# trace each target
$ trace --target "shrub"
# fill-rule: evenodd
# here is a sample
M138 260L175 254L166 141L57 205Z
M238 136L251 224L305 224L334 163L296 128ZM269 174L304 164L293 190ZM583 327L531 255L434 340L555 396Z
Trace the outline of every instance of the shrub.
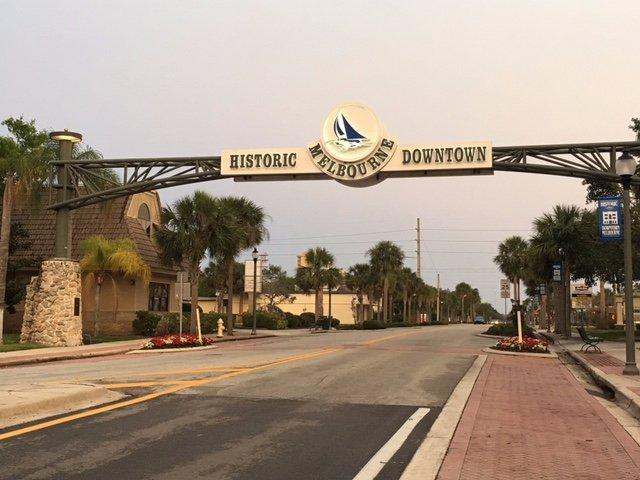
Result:
M362 328L366 330L381 329L385 329L386 325L382 322L377 320L365 320L362 325Z
M198 337L194 335L187 335L173 335L157 336L152 338L141 347L144 349L157 349L178 348L195 347L211 345L215 340L205 337L202 338L202 342L200 342Z
M256 311L256 326L257 328L274 330L287 328L287 323L286 319L274 313L260 311ZM242 317L244 327L252 328L253 322L253 312L245 312Z
M400 321L402 322L394 322L389 325L391 327L411 327L416 325L410 322L406 322Z
M202 314L200 318L201 326L201 330L203 334L210 334L217 333L217 320L222 319L226 324L226 315L224 314L213 312L209 312L211 313Z
M287 328L293 328L291 329L299 328L303 327L302 320L300 316L288 312L284 312L284 317L287 323Z
M132 327L134 331L137 335L148 336L153 336L155 332L157 326L161 318L160 316L151 312L145 311L135 311L136 317L132 322Z
M339 325L339 327L340 330L358 330L362 329L362 325L360 324L343 324Z
M321 316L319 319L319 324L323 330L328 330L329 320L330 319L326 316ZM336 318L332 318L331 321L331 327L336 329L340 326L340 321Z
M507 351L543 353L549 353L547 342L542 341L532 337L523 336L522 342L519 342L518 337L508 337L500 340L496 346L492 347L493 349Z
M298 317L300 317L301 327L306 328L308 328L315 323L315 314L312 312L304 312Z
M517 336L518 333L516 328L512 324L508 323L498 323L490 326L484 333L488 335L504 336L508 337ZM523 323L522 326L522 332L523 336L533 337L534 333L531 327Z

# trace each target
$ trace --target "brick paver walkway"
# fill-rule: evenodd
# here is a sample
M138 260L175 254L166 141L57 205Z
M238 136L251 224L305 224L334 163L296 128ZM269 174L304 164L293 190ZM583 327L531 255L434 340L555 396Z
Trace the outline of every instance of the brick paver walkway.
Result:
M623 479L636 480L640 478L640 448L627 433L596 399L587 393L583 387L557 359L531 358L490 354L471 394L439 474L439 480L472 479L512 480L517 479Z

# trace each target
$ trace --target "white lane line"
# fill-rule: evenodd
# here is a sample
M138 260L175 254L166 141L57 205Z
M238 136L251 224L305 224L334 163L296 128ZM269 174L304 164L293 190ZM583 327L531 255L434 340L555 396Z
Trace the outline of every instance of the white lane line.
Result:
M373 480L404 443L410 434L420 421L430 410L429 408L418 408L405 422L397 431L380 449L358 473L353 480Z

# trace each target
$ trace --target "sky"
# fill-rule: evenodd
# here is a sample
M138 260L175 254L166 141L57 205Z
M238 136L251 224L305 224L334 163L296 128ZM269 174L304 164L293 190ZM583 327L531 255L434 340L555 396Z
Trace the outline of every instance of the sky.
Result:
M325 117L336 105L349 100L368 104L400 144L489 141L495 146L633 140L629 118L640 115L640 43L637 38L640 4L637 0L441 1L182 1L3 0L0 18L0 116L34 117L41 128L81 131L87 144L101 151L105 158L216 155L228 148L303 147L318 138ZM503 310L498 288L501 275L492 261L499 241L512 234L529 236L532 219L559 204L584 205L585 189L580 180L530 174L498 172L490 176L390 179L369 188L352 188L333 181L238 183L228 179L158 191L163 202L171 202L199 188L215 195L245 195L267 210L271 240L259 248L292 274L297 254L311 246L327 246L342 268L366 260L365 253L377 240L394 240L405 249L407 266L415 268L415 222L422 219L422 278L434 285L437 271L446 289L463 280L478 288L483 298Z

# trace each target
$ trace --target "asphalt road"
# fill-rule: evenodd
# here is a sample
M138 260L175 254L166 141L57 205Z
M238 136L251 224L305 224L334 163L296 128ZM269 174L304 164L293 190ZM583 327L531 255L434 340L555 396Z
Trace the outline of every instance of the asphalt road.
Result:
M0 441L0 479L181 479L190 478L235 479L353 479L394 436L414 414L424 415L412 424L408 437L401 439L375 479L397 479L424 438L450 394L482 348L493 341L475 336L483 327L453 325L368 332L350 331L316 335L289 336L224 345L217 349L198 352L120 356L5 369L0 371L0 384L10 381L101 383L128 394L139 403L122 405L117 401L109 411L93 409L86 418L70 419L66 415L44 427L41 420L24 426L36 426L33 431Z

